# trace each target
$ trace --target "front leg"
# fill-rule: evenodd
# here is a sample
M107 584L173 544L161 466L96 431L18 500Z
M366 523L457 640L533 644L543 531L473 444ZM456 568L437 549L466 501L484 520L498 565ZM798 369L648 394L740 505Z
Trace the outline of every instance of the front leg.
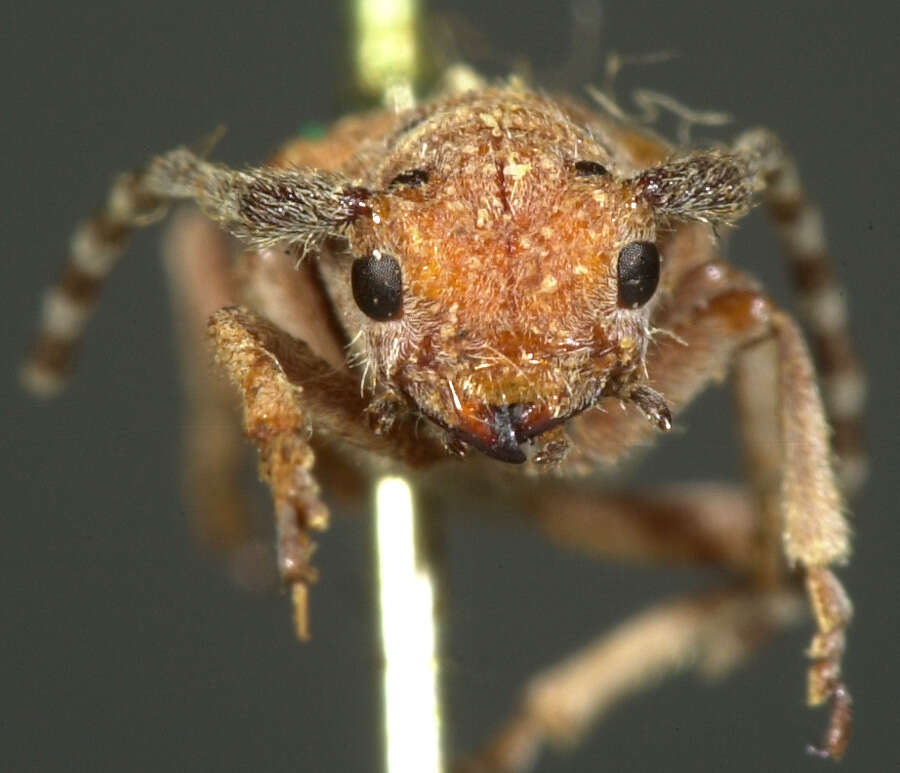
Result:
M307 587L317 576L311 562L314 546L309 531L325 529L328 522L328 511L319 496L319 488L312 474L314 455L309 443L309 419L303 406L303 387L290 381L276 356L271 351L280 333L241 308L226 308L211 316L209 331L215 342L216 358L239 391L242 400L244 429L259 451L259 475L271 488L275 508L279 570L283 581L291 586L295 610L296 631L299 638L308 639Z
M780 419L785 462L782 481L783 531L785 551L789 561L804 568L807 590L818 628L808 652L814 662L809 671L807 702L813 707L832 700L832 712L822 749L810 749L821 756L839 759L844 753L851 731L851 698L841 678L841 661L845 647L845 630L851 618L852 606L840 582L828 567L845 562L849 554L850 530L843 513L843 503L832 467L828 428L822 401L816 386L812 363L799 329L787 315L776 313L773 320L779 351L779 375Z
M708 381L725 374L734 361L762 342L771 342L764 352L773 361L756 365L778 371L773 404L777 404L778 420L763 424L776 432L778 489L773 498L773 511L779 522L761 523L761 532L777 528L788 563L803 570L818 630L808 653L814 661L809 673L808 702L814 706L834 701L823 753L836 759L842 756L849 738L851 723L849 695L840 677L845 632L852 610L842 586L829 567L844 562L849 554L849 528L843 513L843 503L832 466L828 426L809 353L797 325L754 288L744 275L718 262L711 262L688 273L674 292L672 305L659 321L671 334L657 339L646 361L652 386L659 390L674 413L680 410ZM586 454L610 463L658 430L630 407L625 410L586 413L574 427L574 437ZM774 550L777 541L762 533L761 544ZM755 414L744 418L756 423L761 417ZM777 580L778 571L766 573Z
M328 512L320 497L318 485L312 473L314 454L309 441L313 431L417 468L445 457L439 439L420 436L416 431L417 416L403 413L387 428L373 427L367 413L371 399L361 394L358 377L347 368L337 369L319 357L305 344L244 307L230 307L214 313L208 325L218 362L241 394L244 431L258 449L260 478L271 488L275 508L279 569L283 580L292 587L297 635L302 639L308 639L307 588L317 575L310 561L315 547L309 533L327 528Z

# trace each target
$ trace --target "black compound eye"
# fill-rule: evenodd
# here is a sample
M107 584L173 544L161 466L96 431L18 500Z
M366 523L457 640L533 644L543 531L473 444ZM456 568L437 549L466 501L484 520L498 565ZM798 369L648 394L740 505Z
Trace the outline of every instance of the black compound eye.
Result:
M369 317L378 321L385 321L398 318L402 310L402 275L400 265L395 258L376 250L367 256L354 260L351 270L351 284L353 296L359 308Z
M412 169L400 173L393 178L389 184L390 188L401 186L419 187L427 183L429 179L428 171L420 169Z
M620 307L635 309L642 306L650 300L658 286L660 275L660 257L657 247L651 242L631 242L621 249L618 258L618 302Z
M574 167L575 171L578 176L602 176L608 174L607 168L598 162L587 160L580 160L575 162Z

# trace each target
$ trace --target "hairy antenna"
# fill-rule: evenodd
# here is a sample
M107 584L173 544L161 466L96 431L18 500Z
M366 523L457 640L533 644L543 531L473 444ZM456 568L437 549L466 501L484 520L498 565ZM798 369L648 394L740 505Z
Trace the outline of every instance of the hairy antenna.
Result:
M353 186L348 177L309 169L283 170L261 168L239 171L208 162L187 148L179 148L151 160L144 169L118 176L111 189L106 204L93 216L79 224L71 240L69 259L61 277L45 294L36 341L22 371L22 382L33 394L52 397L62 389L105 279L121 256L134 229L160 221L174 200L191 200L224 229L242 241L259 246L285 241L305 253L330 236L337 236L355 217L369 213L369 191Z
M261 168L239 171L205 161L186 148L180 148L152 160L145 174L144 187L150 194L167 199L191 199L212 219L237 238L260 247L283 241L308 250L329 236L337 236L347 224L368 210L369 191L356 187L343 175L312 170L284 170Z
M740 155L713 151L706 151L692 154L643 171L634 181L641 195L652 203L656 210L667 218L699 220L719 224L727 224L736 221L751 209L754 194L760 188L746 158Z

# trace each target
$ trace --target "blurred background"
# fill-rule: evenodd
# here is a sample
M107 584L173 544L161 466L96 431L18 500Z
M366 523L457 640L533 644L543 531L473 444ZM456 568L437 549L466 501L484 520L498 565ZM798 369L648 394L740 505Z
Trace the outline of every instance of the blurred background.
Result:
M229 131L215 155L232 164L256 163L300 126L340 115L345 84L339 3L158 2L17 3L7 9L0 37L2 220L0 382L3 515L0 521L0 770L263 770L372 771L381 769L380 699L369 524L362 510L340 510L320 544L322 579L312 594L313 642L294 641L287 599L243 595L193 546L178 477L181 410L168 304L155 229L140 234L108 284L71 388L58 401L42 405L20 394L13 374L31 336L40 292L59 272L72 227L102 200L114 173L224 123ZM873 477L855 511L856 547L852 565L841 573L856 604L845 674L856 699L856 733L841 771L898 770L898 523L897 512L898 426L898 198L897 5L885 2L709 3L606 0L597 57L581 57L570 89L602 80L603 52L681 54L669 62L626 69L619 82L620 97L638 85L671 94L692 107L729 111L736 119L720 138L760 123L777 130L796 154L808 189L824 210L838 272L847 284L857 342L870 375L869 433ZM709 574L598 563L550 546L535 533L469 518L448 522L449 574L444 671L451 752L470 750L504 719L527 677L650 603L683 588L710 583ZM805 742L818 742L826 716L803 708L806 626L777 637L733 677L711 686L684 674L621 705L575 751L542 756L540 771L789 771L830 769L803 754ZM462 49L494 76L525 64L549 83L571 57L571 13L567 2L433 1L434 18L459 30ZM729 397L721 390L705 395L680 422L687 431L668 438L631 472L636 481L740 478ZM790 305L780 254L759 212L733 237L729 254Z

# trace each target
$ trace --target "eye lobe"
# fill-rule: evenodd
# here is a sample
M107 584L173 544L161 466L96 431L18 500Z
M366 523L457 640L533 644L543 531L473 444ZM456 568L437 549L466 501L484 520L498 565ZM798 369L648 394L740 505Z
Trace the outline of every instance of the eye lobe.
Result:
M398 186L403 186L418 187L427 183L429 179L429 175L427 171L420 169L410 169L395 176L390 182L388 187L392 188Z
M402 311L402 272L398 261L392 256L374 250L368 255L354 260L351 269L351 287L354 299L360 309L368 316L377 321L386 321L398 318Z
M621 249L618 258L617 272L618 280L618 303L620 307L633 309L641 307L651 299L657 288L660 276L660 256L656 246L653 242L637 241L628 244Z
M579 160L574 163L574 168L577 175L586 177L593 176L600 176L607 175L608 171L606 167L598 162L589 160Z

